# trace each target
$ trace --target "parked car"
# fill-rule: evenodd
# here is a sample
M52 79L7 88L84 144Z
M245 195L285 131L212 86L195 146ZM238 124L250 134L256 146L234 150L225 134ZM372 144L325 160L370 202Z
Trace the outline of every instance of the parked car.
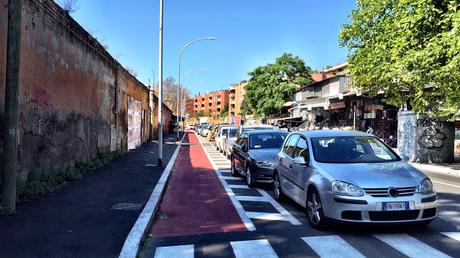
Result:
M242 133L234 145L231 156L231 174L234 176L241 175L245 176L248 186L254 186L254 183L259 182L272 183L273 172L277 155L288 133L277 130L262 130L260 131L250 131Z
M306 209L310 224L316 228L324 228L331 220L362 223L409 223L428 224L434 219L437 213L437 195L429 178L421 172L405 162L390 148L375 136L361 132L347 131L327 131L317 130L291 133L284 143L282 149L278 155L273 178L275 199L282 200L286 195Z
M224 148L225 140L226 140L228 136L228 132L231 128L235 128L237 127L225 126L221 126L223 127L219 127L215 138L216 149L222 152L224 152Z
M238 128L237 138L242 133L244 132L258 130L274 130L278 129L278 127L270 125L259 124L257 125L240 125Z
M201 131L200 135L204 137L206 137L210 130L211 126L210 124L206 124L208 125L204 125L201 130L200 133Z
M237 127L231 127L228 132L227 137L224 141L223 148L224 154L229 160L231 155L233 147L237 139L237 135L238 129Z

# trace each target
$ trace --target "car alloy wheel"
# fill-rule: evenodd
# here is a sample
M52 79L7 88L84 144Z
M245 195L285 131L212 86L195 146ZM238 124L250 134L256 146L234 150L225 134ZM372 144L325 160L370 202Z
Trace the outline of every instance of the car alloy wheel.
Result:
M276 200L280 202L284 200L284 194L281 189L281 185L278 174L276 173L275 172L273 179L274 195Z
M312 190L308 192L307 205L307 213L310 224L315 228L320 229L318 228L323 228L326 224L326 222L323 213L323 207L318 193L316 190Z
M252 174L249 168L250 167L247 167L246 172L246 180L247 184L249 187L253 187L254 186L254 182L252 176Z

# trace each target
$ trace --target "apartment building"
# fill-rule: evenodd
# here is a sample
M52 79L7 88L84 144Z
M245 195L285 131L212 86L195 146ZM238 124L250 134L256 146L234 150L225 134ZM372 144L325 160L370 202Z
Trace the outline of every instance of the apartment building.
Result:
M202 113L206 115L211 117L215 117L219 116L222 111L224 111L225 107L229 104L229 90L220 90L214 92L203 94L205 95L197 95L190 99L186 103L186 107L187 113L191 114Z
M241 123L241 114L245 92L245 87L247 83L247 81L242 81L239 83L235 84L230 87L229 94L229 110L230 122L237 124Z

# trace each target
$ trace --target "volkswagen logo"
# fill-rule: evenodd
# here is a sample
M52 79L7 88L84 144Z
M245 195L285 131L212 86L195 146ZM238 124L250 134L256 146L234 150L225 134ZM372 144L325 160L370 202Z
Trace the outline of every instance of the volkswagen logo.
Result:
M391 186L388 190L388 194L393 197L398 197L399 195L399 194L398 190L392 187Z

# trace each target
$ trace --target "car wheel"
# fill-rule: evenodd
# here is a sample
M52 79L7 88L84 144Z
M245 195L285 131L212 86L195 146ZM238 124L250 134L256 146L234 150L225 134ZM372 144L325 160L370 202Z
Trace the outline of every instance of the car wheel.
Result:
M249 187L254 187L255 182L254 181L253 176L251 172L249 167L247 167L246 170L246 182Z
M284 194L282 191L278 173L275 173L273 177L273 181L274 195L276 201L280 202L284 201L286 196Z
M321 200L319 195L316 189L313 189L308 192L307 197L307 213L309 222L312 227L318 229L323 229L327 226L327 222L323 212L323 208Z
M239 176L238 172L237 172L235 167L234 160L235 159L231 158L231 174L233 177L237 177Z

